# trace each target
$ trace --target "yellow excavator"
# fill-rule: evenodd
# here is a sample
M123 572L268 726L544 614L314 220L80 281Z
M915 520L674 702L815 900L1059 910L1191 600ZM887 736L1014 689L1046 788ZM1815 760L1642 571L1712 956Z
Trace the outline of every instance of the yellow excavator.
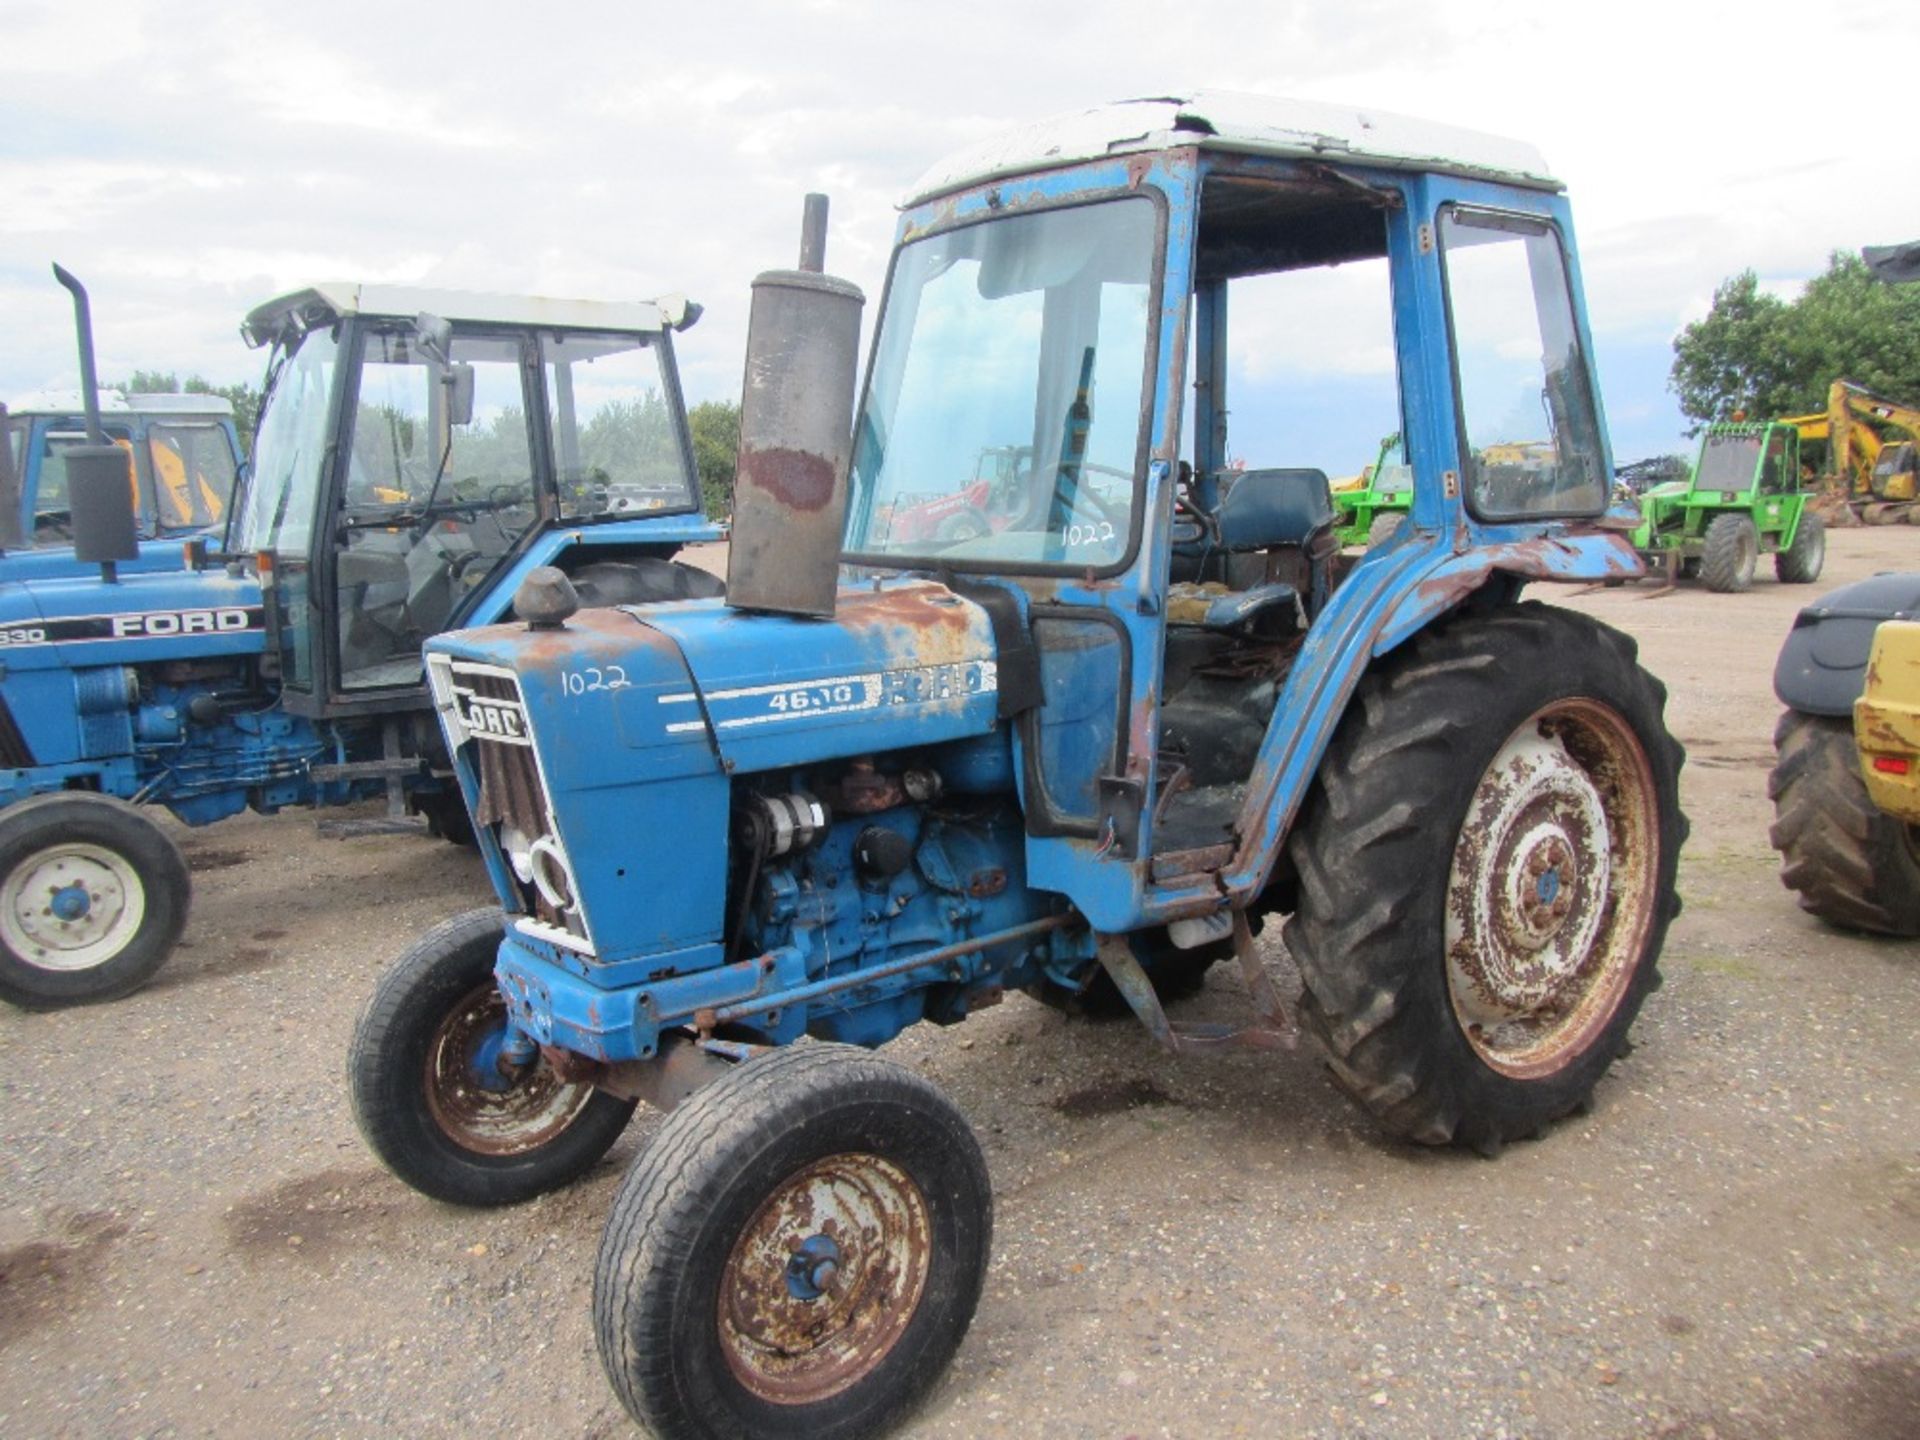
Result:
M1839 491L1848 510L1869 525L1920 521L1920 410L1882 398L1851 381L1839 379L1830 387L1826 412L1785 418L1779 423L1795 426L1803 441L1821 441L1827 444L1828 479Z

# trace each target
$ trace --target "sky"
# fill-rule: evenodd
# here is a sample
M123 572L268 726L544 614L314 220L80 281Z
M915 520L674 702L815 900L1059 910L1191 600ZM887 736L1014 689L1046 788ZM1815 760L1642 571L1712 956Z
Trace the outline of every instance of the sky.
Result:
M78 385L69 301L48 270L57 259L90 286L103 380L146 369L257 383L264 358L236 338L240 318L257 302L322 278L613 299L687 293L707 312L677 343L688 400L738 398L751 276L795 262L802 195L818 189L833 200L827 267L879 298L900 195L941 156L1003 127L1113 99L1210 87L1371 106L1529 140L1570 189L1615 460L1689 448L1667 380L1674 334L1706 313L1715 285L1747 267L1783 296L1825 268L1829 251L1920 238L1920 207L1898 148L1913 136L1911 87L1887 82L1889 58L1915 53L1920 5L1862 0L1815 23L1803 3L1545 5L1447 0L1158 4L988 0L942 7L860 0L751 0L695 6L652 3L260 4L0 3L0 398ZM1312 372L1289 360L1286 338L1254 326L1235 331L1236 358L1302 411L1340 412L1362 352ZM1348 445L1354 472L1372 458L1378 418L1355 415ZM1306 456L1261 456L1254 463L1324 463Z

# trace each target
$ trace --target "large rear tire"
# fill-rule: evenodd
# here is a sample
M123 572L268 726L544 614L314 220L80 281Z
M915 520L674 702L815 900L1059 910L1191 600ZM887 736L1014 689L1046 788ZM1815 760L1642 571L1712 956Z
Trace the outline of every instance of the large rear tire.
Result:
M910 1413L943 1372L967 1331L983 1287L991 1235L992 1195L984 1160L966 1119L929 1081L897 1064L852 1047L814 1044L750 1060L672 1111L620 1185L601 1242L592 1295L596 1337L606 1375L630 1414L656 1436L732 1440L806 1436L834 1440L877 1434Z
M1716 516L1708 526L1704 537L1700 569L1701 580L1709 590L1722 593L1742 592L1749 588L1756 568L1759 551L1757 530L1751 518L1745 514L1729 513Z
M1581 615L1531 603L1454 617L1415 637L1365 678L1336 735L1288 848L1300 880L1300 904L1285 933L1306 985L1302 1015L1326 1047L1335 1078L1393 1134L1426 1144L1465 1143L1490 1152L1582 1106L1617 1054L1646 995L1658 985L1657 958L1678 903L1674 881L1686 824L1677 804L1682 751L1663 724L1664 688L1637 664L1631 639Z
M173 841L139 810L117 799L90 793L67 793L30 798L0 812L0 998L25 1009L48 1009L120 998L144 985L167 959L184 929L190 900L190 874Z
M1778 759L1767 786L1777 814L1768 836L1783 860L1782 882L1796 893L1801 907L1824 921L1851 930L1906 937L1920 935L1920 832L1874 806L1859 771L1859 753L1851 726L1845 719L1787 710L1774 732Z
M503 913L490 907L454 917L423 934L382 977L355 1028L348 1064L351 1108L370 1149L401 1179L430 1198L478 1208L516 1203L569 1183L597 1163L623 1132L636 1105L583 1084L563 1082L540 1057L518 1069L499 1063L499 1048L506 1029L506 1005L494 985L493 968L504 929Z

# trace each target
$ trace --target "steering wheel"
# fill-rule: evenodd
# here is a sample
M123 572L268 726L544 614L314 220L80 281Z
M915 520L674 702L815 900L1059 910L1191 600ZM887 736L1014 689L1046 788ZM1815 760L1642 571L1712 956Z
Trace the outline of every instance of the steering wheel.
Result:
M1069 467L1063 465L1056 479L1055 490L1056 499L1063 502L1069 514L1084 499L1099 517L1123 533L1130 521L1130 509L1117 508L1101 497L1092 487L1079 485L1069 492L1065 487ZM1089 461L1083 461L1073 468L1082 474L1089 472L1108 475L1132 483L1138 479L1134 471Z

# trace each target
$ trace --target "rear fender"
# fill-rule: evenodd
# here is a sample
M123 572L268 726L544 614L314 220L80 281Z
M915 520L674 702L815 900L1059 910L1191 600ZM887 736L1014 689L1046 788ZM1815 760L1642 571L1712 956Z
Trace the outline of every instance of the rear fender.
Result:
M1592 582L1641 576L1645 569L1625 536L1595 528L1563 529L1544 534L1513 525L1483 530L1480 544L1455 548L1454 537L1404 528L1397 539L1368 554L1339 587L1310 631L1290 673L1254 767L1242 816L1251 819L1220 883L1243 904L1266 887L1289 830L1351 696L1369 665L1500 577L1523 584L1530 580ZM1155 894L1146 919L1163 920L1218 906L1218 892L1209 876L1188 886L1163 887Z

